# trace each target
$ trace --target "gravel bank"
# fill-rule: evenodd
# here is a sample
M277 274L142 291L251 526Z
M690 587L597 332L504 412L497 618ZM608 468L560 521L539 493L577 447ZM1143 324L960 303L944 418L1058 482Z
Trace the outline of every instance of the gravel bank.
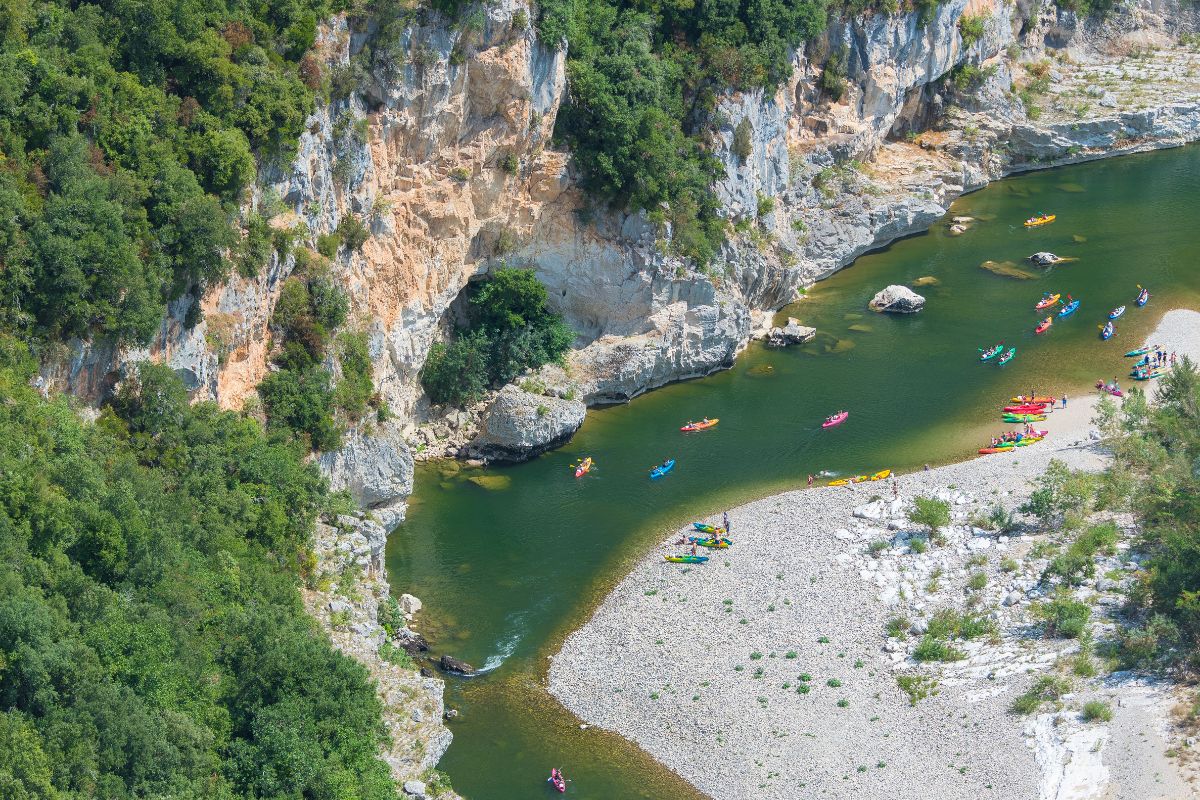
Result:
M1090 443L1089 424L1094 398L1078 398L1049 418L1049 440L1013 453L985 457L880 483L791 492L750 503L730 512L736 547L691 570L662 562L663 554L680 551L677 534L646 557L551 661L549 690L580 718L628 737L714 798L855 797L864 800L1082 798L1101 792L1110 772L1102 761L1108 734L1101 726L1085 726L1072 711L1023 717L1008 713L1013 699L1059 658L1078 649L1075 640L1042 640L1031 627L1030 604L1043 595L1036 582L1045 562L1029 555L1033 537L1007 538L970 525L967 518L999 504L1012 509L1028 494L1028 480L1056 457L1074 468L1100 469L1104 458ZM884 630L891 616L907 616L916 632L936 610L971 603L998 622L1000 636L957 643L966 658L937 666L919 665L910 657L917 635L890 639ZM904 505L915 495L937 495L952 502L954 521L944 546L913 553L911 524L903 521ZM1167 314L1149 340L1200 361L1200 313L1178 311ZM1079 592L1100 611L1117 604L1122 581L1104 577ZM912 705L895 678L902 674L937 682L934 693ZM1137 568L1120 554L1100 564L1096 575ZM987 576L983 588L966 588L976 574ZM883 541L887 548L872 554L869 544Z

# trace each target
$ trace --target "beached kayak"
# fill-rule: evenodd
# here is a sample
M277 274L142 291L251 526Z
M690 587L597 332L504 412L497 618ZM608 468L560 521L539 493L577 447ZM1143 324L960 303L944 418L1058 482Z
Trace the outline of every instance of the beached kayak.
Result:
M1051 214L1049 215L1041 215L1027 219L1024 223L1024 227L1036 227L1048 224L1056 220L1056 215Z
M1126 308L1125 306L1119 306L1111 311L1109 315L1109 320L1114 320L1120 317L1125 312Z
M1036 414L1044 412L1047 404L1025 404L1021 405L1006 406L1002 410L1007 413L1024 414Z
M664 476L672 470L676 463L674 459L670 459L664 464L655 467L650 470L650 476L652 479Z
M1035 306L1035 310L1041 310L1055 305L1061 297L1061 294L1055 293L1056 294L1044 293L1043 297Z
M978 451L979 454L990 454L1011 452L1016 448L1010 445L1008 446L1001 446L980 448Z
M1101 331L1100 335L1103 341L1112 337L1115 332L1115 327L1111 321L1101 327Z
M1028 436L1019 440L1015 443L1017 447L1023 447L1040 441L1045 437L1039 436Z
M688 541L704 547L713 548L728 548L733 542L726 538L716 538L694 537L688 537Z
M1133 378L1140 381L1148 380L1158 378L1165 374L1163 370L1156 369L1151 371L1135 371L1131 373Z
M689 555L665 555L663 560L673 563L690 563L703 564L709 560L709 556Z
M846 420L848 416L848 411L841 411L826 419L822 424L822 428L829 428L840 424Z
M830 482L826 485L833 487L834 486L842 486L850 484L851 481L848 479L838 479Z
M1064 318L1074 313L1079 308L1080 304L1080 300L1070 300L1058 313L1058 318Z
M1046 420L1046 415L1042 414L1003 414L1002 421L1008 423L1015 423L1038 422Z
M1003 341L990 348L984 349L979 349L981 354L980 361L987 361L993 358L1003 352L1004 346Z
M1046 317L1035 328L1035 334L1041 334L1050 328L1053 323L1052 317Z
M1124 397L1122 390L1105 384L1103 381L1097 381L1095 387L1099 390L1108 393L1113 396L1120 397Z
M724 527L710 525L705 523L693 522L692 524L694 529L701 532L717 535L718 534L724 534L726 531Z
M1001 367L1006 364L1014 358L1016 353L1016 348L1012 347L999 359L998 363Z
M1146 289L1142 288L1139 292L1136 302L1136 306L1142 307L1146 305L1150 297L1150 293Z
M874 481L883 480L887 478L891 475L891 469L886 469L878 472L871 476L871 480Z
M1054 402L1056 398L1045 396L1039 396L1027 397L1019 395L1014 397L1010 398L1010 402L1017 404L1027 404L1048 405Z
M684 432L688 432L704 430L712 427L718 424L719 420L720 419L715 418L695 423L690 422L686 425L681 427L680 430Z
M578 478L584 475L591 469L594 464L593 458L588 457L575 468L575 477Z

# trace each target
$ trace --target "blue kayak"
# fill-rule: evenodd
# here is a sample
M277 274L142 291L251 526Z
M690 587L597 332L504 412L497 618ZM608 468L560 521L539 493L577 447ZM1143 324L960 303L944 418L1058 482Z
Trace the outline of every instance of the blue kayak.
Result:
M664 465L660 465L650 470L650 478L658 478L663 476L672 470L676 463L674 459L669 459Z
M1073 300L1062 308L1058 314L1059 318L1067 317L1076 311L1080 305L1080 300Z

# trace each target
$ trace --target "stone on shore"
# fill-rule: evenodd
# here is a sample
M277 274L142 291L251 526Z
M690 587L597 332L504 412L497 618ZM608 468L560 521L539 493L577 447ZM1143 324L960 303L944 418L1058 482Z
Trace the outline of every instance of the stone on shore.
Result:
M902 313L916 313L924 307L925 298L905 286L897 285L891 285L877 293L868 305L870 309L879 312Z
M480 434L469 444L469 451L474 455L490 461L523 461L562 444L569 440L582 424L587 409L583 402L533 394L511 384L502 389L488 408L482 420Z
M472 675L475 671L474 667L465 662L447 655L442 655L439 660L439 667L446 672L467 675Z
M423 605L422 601L413 595L404 592L399 599L399 606L403 613L410 615L418 613L422 609Z
M789 316L785 327L773 327L769 332L766 339L766 345L773 347L782 347L806 343L816 337L816 329L801 325L798 319Z

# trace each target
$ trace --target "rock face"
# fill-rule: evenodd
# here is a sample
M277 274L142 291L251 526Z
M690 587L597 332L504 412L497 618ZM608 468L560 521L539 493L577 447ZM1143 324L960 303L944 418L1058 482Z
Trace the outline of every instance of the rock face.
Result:
M372 433L354 432L346 436L343 446L339 451L322 454L319 460L320 469L327 478L333 491L347 490L360 506L377 510L393 526L404 519L405 500L412 491L414 465L412 455L395 424L384 423L376 427Z
M508 385L501 390L484 415L479 436L470 444L469 449L473 456L494 461L517 461L526 459L566 442L584 422L586 407L584 402L532 394L514 385Z
M924 307L925 298L904 286L898 285L891 285L877 293L869 303L869 308L878 312L903 313L917 313Z
M796 318L789 317L786 326L773 328L767 333L766 344L773 347L781 347L802 344L816 337L816 328L802 326Z

